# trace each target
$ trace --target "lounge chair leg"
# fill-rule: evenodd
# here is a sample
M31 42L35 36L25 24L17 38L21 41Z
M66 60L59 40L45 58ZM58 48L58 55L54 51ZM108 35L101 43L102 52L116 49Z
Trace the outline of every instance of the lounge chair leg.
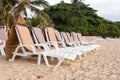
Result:
M47 66L50 66L46 55L43 55L45 62Z
M40 65L41 61L41 54L38 55L37 65Z
M1 48L1 55L4 56L5 55L4 48Z
M58 59L59 61L55 67L61 66L59 65L63 62L64 58L60 58Z
M16 55L15 53L11 59L9 59L10 62L14 61L14 60L16 56Z
M81 55L80 54L79 57L81 61L82 59Z
M84 55L85 58L87 56L85 52Z

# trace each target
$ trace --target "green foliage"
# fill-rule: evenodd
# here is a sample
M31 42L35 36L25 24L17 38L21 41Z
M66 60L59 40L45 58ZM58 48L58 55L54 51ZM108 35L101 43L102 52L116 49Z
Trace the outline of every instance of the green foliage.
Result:
M13 19L14 19L12 14L9 13L9 12L12 8L14 5L14 3L17 1L5 0L0 0L0 25L6 25L7 30L9 27L10 26L14 23Z
M28 17L29 12L27 12L28 9L36 14L39 14L41 17L43 21L44 19L44 22L49 23L51 23L51 20L47 14L45 13L40 9L38 8L45 8L49 6L48 2L44 0L0 0L0 23L2 24L3 21L5 26L6 24L6 27L10 26L9 27L11 26L9 25L16 24L17 20L18 20L18 16L21 15L23 16L23 14L25 18L29 18Z
M37 15L37 16L27 19L28 24L33 27L36 27L41 25L43 21L40 16Z
M81 0L72 0L72 3L71 4L65 3L63 1L55 5L51 6L50 7L45 9L44 11L48 14L55 24L55 28L56 28L61 31L65 31L70 32L74 31L75 32L80 32L84 35L96 35L105 37L108 36L113 37L120 36L120 22L116 23L106 20L103 18L97 15L97 10L95 10L82 2ZM118 27L119 25L119 29Z

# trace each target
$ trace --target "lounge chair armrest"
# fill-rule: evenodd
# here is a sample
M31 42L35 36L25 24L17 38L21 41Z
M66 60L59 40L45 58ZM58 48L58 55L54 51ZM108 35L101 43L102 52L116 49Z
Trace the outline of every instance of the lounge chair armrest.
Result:
M48 51L49 49L48 45L46 44L35 44L35 46L39 47L43 47L45 51Z
M57 41L58 44L64 44L64 42L61 42Z
M18 52L19 48L26 47L30 47L33 53L34 51L35 53L35 49L33 45L21 45L17 46L17 48L15 50L15 52Z
M50 45L55 46L53 45L58 43L56 42L54 42L50 41L45 43L48 45Z
M60 45L62 45L62 47L66 47L66 44L63 42L56 42Z
M46 43L50 46L52 46L57 49L58 48L58 44L59 43L50 41Z
M43 47L47 44L34 44L36 46Z
M64 42L56 41L58 42L53 42L49 41L48 44L48 45L52 45L53 46L57 49L58 48L58 44L62 45L62 47L66 47L65 43Z
M48 41L50 42L46 42L47 45L50 45L56 42Z

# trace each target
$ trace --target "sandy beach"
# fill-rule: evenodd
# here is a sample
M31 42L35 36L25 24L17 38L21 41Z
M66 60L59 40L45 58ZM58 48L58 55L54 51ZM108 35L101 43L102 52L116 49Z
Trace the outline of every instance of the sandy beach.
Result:
M37 59L28 57L30 58L15 59L15 61L11 63L11 62L6 61L5 57L0 56L0 80L120 80L120 39L110 39L106 40L101 40L96 43L101 45L101 48L95 52L92 52L88 53L86 57L83 56L81 61L78 57L75 61L65 60L64 60L63 64L58 67L54 71L53 68L46 67L44 62L42 62L40 66L37 66L36 64L36 60Z

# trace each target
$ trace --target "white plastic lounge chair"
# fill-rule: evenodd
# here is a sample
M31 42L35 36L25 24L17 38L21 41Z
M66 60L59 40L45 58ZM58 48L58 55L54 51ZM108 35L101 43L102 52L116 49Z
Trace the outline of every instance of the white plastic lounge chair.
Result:
M85 45L81 44L81 41L78 41L78 39L76 33L73 32L74 34L71 33L71 35L68 33L62 32L61 35L63 35L65 41L71 44L76 47L77 51L78 50L80 49L80 51L82 47L84 54L85 57L86 55L89 51L94 51L100 48L100 45L92 44L91 43L88 45L89 44ZM74 36L73 37L73 35L74 35Z
M5 50L4 52L5 45L7 38L7 33L4 29L0 29L0 51L1 55L5 55Z
M57 40L58 38L57 39L55 38L60 36L60 34L55 36L55 31L56 32L53 28L48 27L44 30L47 30L45 31L47 39L48 42L51 42L51 44L53 44L57 46L56 48L62 49L67 51L70 52L71 52L78 55L80 58L81 59L80 55L81 56L83 53L85 56L86 52L87 52L91 50L90 47L92 46L82 46L70 47L64 46L66 45L62 46L65 48L59 48L57 44L58 42ZM65 43L63 42L61 42L61 43ZM56 33L57 34L59 32ZM59 39L61 39L60 37ZM67 39L69 38L65 38ZM54 39L53 40L53 38L54 38ZM66 40L66 41L67 41L68 40ZM60 43L60 42L59 42L59 43Z
M100 48L100 45L94 44L92 44L96 42L85 42L84 38L82 38L81 34L79 33L72 32L71 35L72 35L75 42L76 44L77 42L80 47L81 45L84 46L89 46L89 50L96 50ZM83 43L82 41L83 40Z
M88 45L86 44L90 45L88 44L94 44L96 42L92 41L91 41L84 36L83 36L79 33L77 33L78 38L82 45L83 44Z
M15 50L13 53L13 55L11 59L8 60L13 61L14 61L15 57L18 56L26 56L37 55L38 57L37 61L37 65L40 65L41 59L41 55L43 55L43 57L47 66L58 67L63 61L65 57L66 59L66 55L65 52L60 52L56 50L48 50L50 51L46 50L46 49L44 45L40 44L34 44L33 40L27 27L22 26L18 25L17 24L15 28L18 38L20 44L19 45ZM49 64L49 62L47 58L47 56L54 57L58 58L58 63L54 66ZM45 51L43 51L38 47L42 46L43 47ZM19 50L20 48L22 51L21 53ZM72 55L74 56L75 59L76 57L76 55Z
M69 36L69 33L66 33L66 32L60 32L61 33L61 35L64 38L64 41L65 41L66 45L68 45L68 46L77 46L73 42L70 42L71 39L71 37ZM67 35L68 34L68 36ZM69 36L69 38L68 37ZM69 38L70 38L70 39Z
M80 44L79 46L77 42L73 41L73 37L67 32L61 32L61 34L63 37L65 41L65 43L71 46L79 47L77 46L81 47L80 46L84 47L81 45ZM85 47L91 47L89 46L84 46ZM90 48L87 49L92 50Z
M3 57L5 54L4 48L5 46L5 42L1 40L0 41L0 52Z
M73 41L77 44L75 45L81 46L81 43L78 38L76 33L75 32L71 32L71 37L72 35Z
M60 55L62 51L63 52L64 52L66 56L64 57L67 59L74 60L75 59L75 55L78 56L75 54L69 54L74 52L70 51L69 53L69 51L61 49L58 49L58 47L56 43L48 42L46 42L43 34L40 28L33 28L32 30L31 28L35 41L36 44L40 44L39 43L45 46L46 46L46 50L51 50L50 46L54 46L54 50L58 51ZM49 48L48 46L49 44ZM54 38L54 40L55 40L55 39Z
M73 45L74 43L74 46L82 46L80 45L75 41L74 42L74 37L73 37L71 32L71 36L70 33L67 32L66 34L69 40Z
M81 48L80 51L82 48L85 53L92 50L93 48L91 46L87 45L86 46L82 45L77 45L79 44L74 41L73 40L69 33L61 32L61 35L65 38L63 39L67 42L65 43L71 44L71 46L73 46L77 48L79 51L79 48ZM71 41L71 42L70 43L70 41Z
M64 52L66 56L65 55L65 59L75 60L75 59L77 56L76 51L72 51L71 49L67 49L61 48L59 50L57 43L61 43L60 42L56 42L56 37L53 37L56 35L52 35L50 38L51 41L47 42L45 42L45 40L43 36L43 33L42 33L40 28L33 28L32 33L33 31L33 35L35 38L34 37L35 41L38 41L35 43L39 44L40 43L46 46L47 46L47 50L51 50L51 48L46 45L52 46L50 45L54 46L54 50L57 50L58 52ZM53 34L53 30L51 33ZM80 56L79 56L80 58L82 57ZM78 52L81 53L83 52ZM62 53L58 53L60 54ZM51 28L50 27L50 29L51 29ZM41 38L42 38L42 39L41 40ZM74 53L74 54L73 55L73 53Z

